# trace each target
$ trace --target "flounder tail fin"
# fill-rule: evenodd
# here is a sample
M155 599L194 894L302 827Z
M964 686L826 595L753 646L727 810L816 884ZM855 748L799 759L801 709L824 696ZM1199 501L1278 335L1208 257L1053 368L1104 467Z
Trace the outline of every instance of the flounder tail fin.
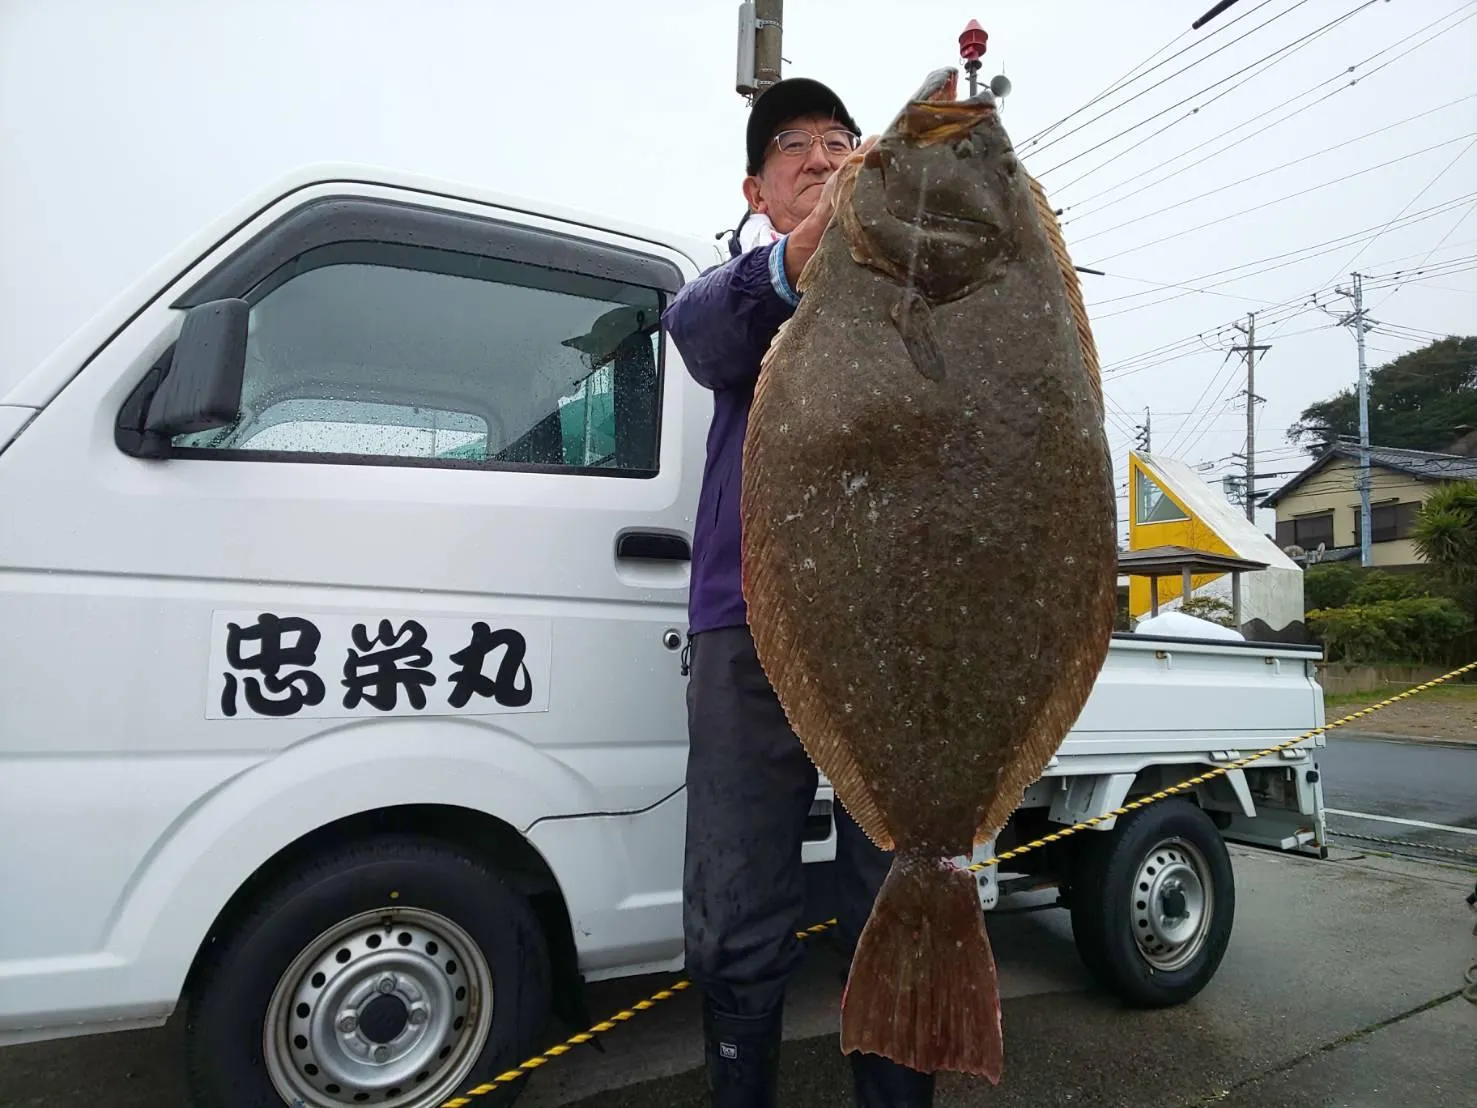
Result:
M894 860L857 944L841 1006L841 1049L848 1053L854 1050L878 1054L921 1072L955 1071L981 1076L997 1084L1004 1064L1001 1015L996 969L973 876L943 860L899 854Z

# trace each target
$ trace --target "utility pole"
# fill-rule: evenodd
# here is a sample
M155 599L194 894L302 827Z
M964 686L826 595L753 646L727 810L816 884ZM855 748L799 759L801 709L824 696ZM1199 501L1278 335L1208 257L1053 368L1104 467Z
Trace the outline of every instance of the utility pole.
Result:
M1144 422L1135 429L1138 433L1136 437L1137 444L1144 453L1152 453L1151 444L1151 410L1146 406Z
M781 79L782 51L782 0L755 0L756 31L755 42L755 81L760 93Z
M1247 365L1246 408L1247 434L1244 499L1246 518L1255 524L1255 405L1261 399L1254 391L1256 354L1270 349L1269 345L1257 345L1255 339L1255 313L1248 313L1248 325L1243 329L1239 324L1235 327L1247 335L1246 345L1232 347L1233 351L1245 352Z
M1366 317L1362 295L1362 274L1353 272L1352 277L1352 291L1336 288L1336 294L1352 299L1354 310L1339 319L1340 324L1354 328L1358 354L1358 395L1360 452L1359 487L1361 508L1359 537L1362 567L1370 566L1371 553L1370 450L1368 399L1368 380L1365 347L1365 333L1374 325Z

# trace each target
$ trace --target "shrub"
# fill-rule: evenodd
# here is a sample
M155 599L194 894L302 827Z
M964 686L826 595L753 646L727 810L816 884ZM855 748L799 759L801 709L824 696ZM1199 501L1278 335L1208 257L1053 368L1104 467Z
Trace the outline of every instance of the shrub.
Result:
M1361 574L1346 602L1353 605L1366 605L1389 600L1400 600L1433 595L1432 582L1427 579L1427 575L1419 572L1393 573L1371 570Z
M1347 604L1357 583L1357 572L1351 567L1340 562L1309 567L1304 574L1305 610L1339 608Z
M1366 604L1314 610L1307 613L1308 626L1323 642L1330 660L1358 662L1441 662L1455 642L1472 628L1472 619L1455 601L1444 597L1419 596L1376 601Z
M1182 603L1180 609L1184 614L1209 621L1225 627L1235 628L1233 607L1227 601L1216 597L1203 596L1201 597L1192 597Z

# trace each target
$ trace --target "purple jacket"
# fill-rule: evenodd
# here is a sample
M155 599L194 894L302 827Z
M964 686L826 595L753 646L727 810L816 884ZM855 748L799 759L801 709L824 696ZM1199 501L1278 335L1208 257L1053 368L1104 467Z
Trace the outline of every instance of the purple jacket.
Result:
M689 634L747 624L747 611L742 591L739 505L742 451L750 407L762 358L780 325L791 315L800 300L783 273L785 238L771 245L756 247L707 272L681 289L662 318L691 376L713 393L714 405L693 540L693 559L689 603Z

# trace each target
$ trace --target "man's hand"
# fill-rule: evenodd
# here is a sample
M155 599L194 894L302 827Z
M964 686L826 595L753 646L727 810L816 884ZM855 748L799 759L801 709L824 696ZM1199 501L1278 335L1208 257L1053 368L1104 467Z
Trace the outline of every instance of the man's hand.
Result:
M803 268L818 247L821 239L831 220L840 167L826 181L815 207L789 234L786 244L784 257L786 277L794 287ZM877 135L863 141L858 147L841 165L861 160L877 141Z

